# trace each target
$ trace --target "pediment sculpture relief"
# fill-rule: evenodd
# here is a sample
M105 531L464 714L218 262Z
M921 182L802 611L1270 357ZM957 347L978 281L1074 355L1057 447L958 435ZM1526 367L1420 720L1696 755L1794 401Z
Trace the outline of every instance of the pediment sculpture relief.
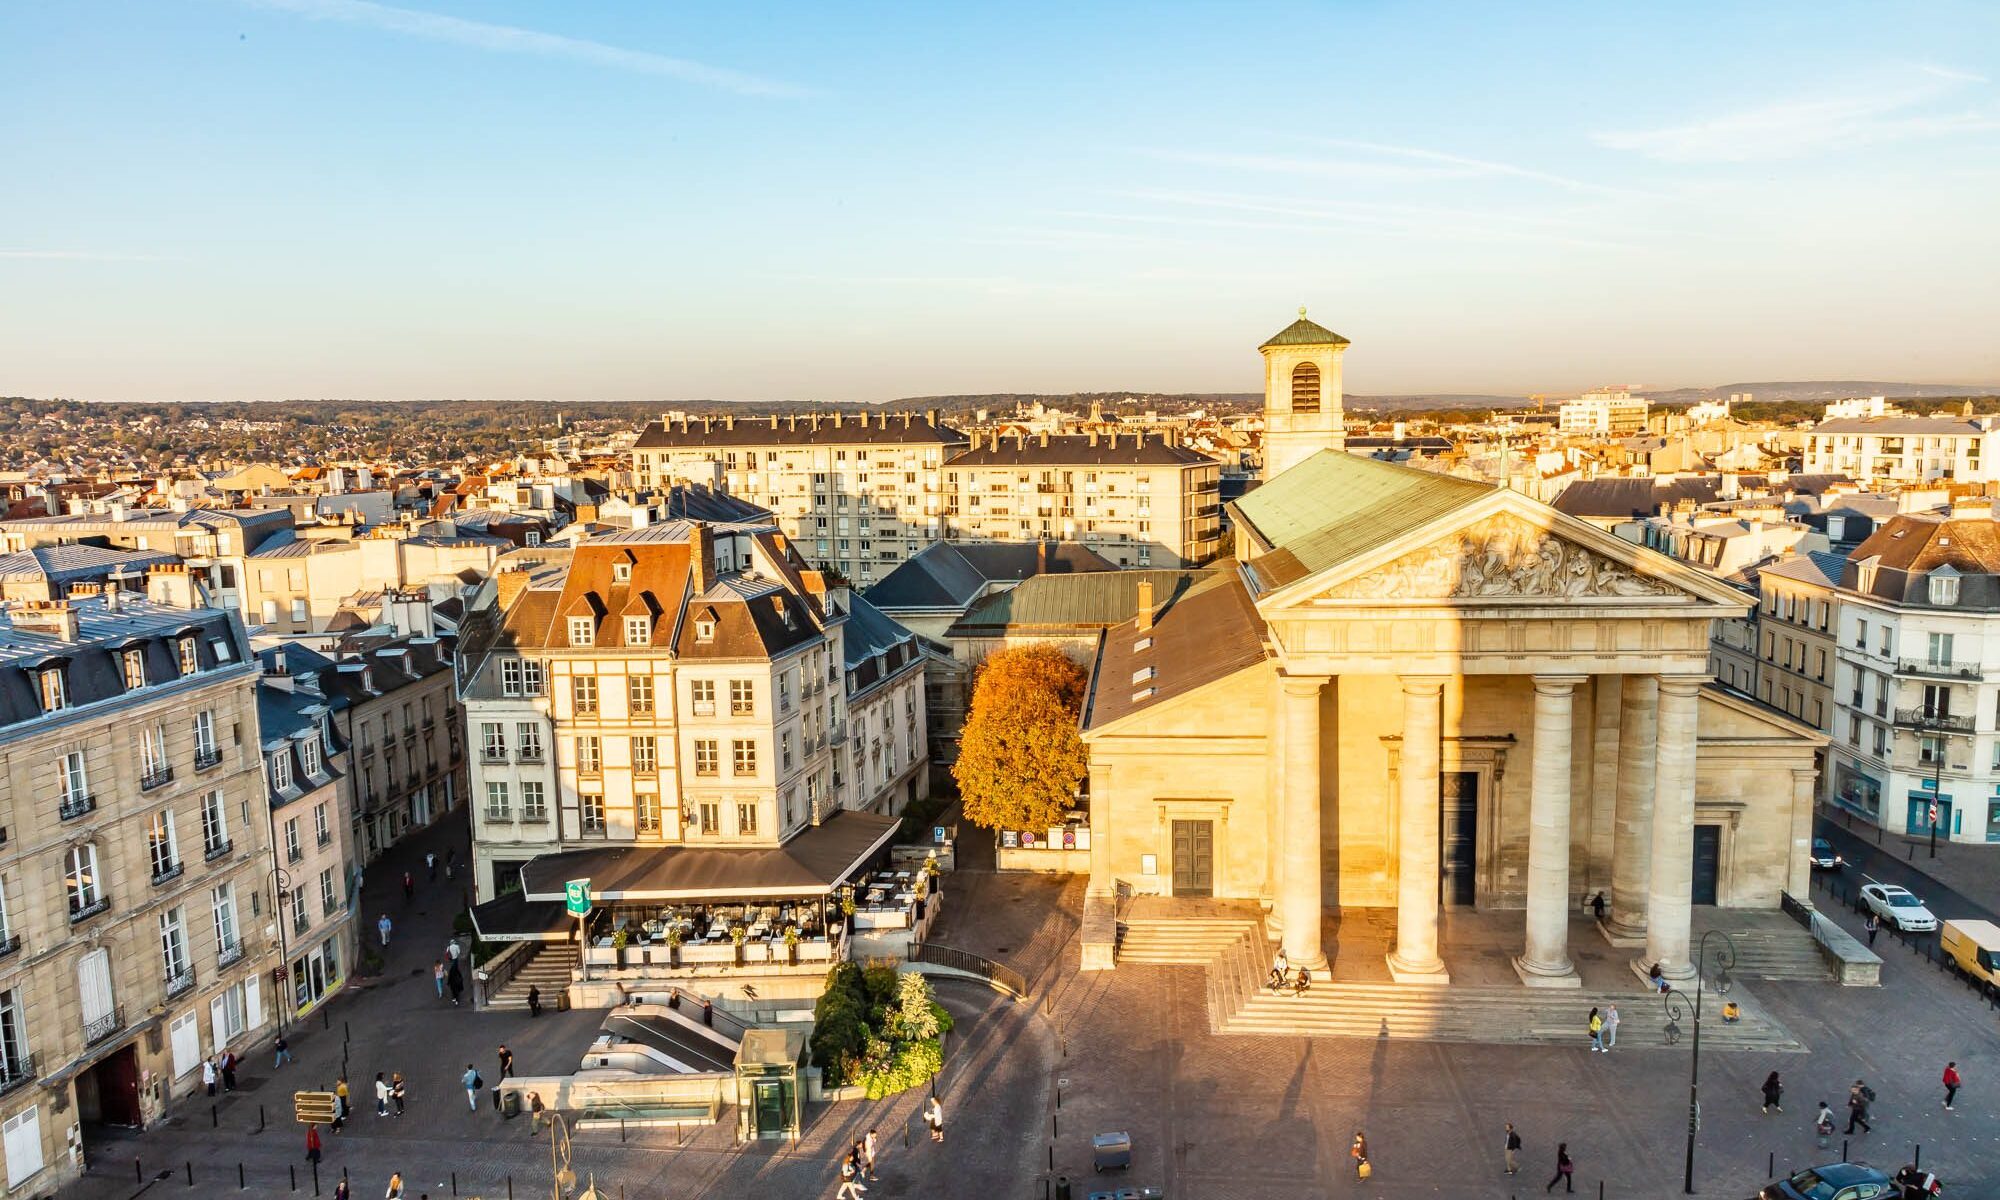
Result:
M1328 599L1424 599L1652 597L1681 595L1678 588L1639 574L1607 558L1510 516L1491 517L1368 573L1338 585L1321 595Z

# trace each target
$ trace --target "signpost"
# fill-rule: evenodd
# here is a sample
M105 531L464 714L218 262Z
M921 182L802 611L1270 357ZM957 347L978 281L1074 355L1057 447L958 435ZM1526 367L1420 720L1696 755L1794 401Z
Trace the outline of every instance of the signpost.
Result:
M324 1091L299 1091L294 1093L295 1119L298 1123L313 1124L331 1124L336 1112L336 1093Z
M592 899L589 878L569 880L564 884L566 913L578 919L578 931L577 938L579 962L584 978L588 978L586 921L592 910Z

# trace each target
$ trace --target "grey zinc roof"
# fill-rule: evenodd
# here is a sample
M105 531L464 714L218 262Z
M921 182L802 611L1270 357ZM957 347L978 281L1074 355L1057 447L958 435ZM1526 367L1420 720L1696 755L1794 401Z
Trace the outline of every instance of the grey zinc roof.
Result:
M1194 570L1132 569L1090 574L1036 576L1013 588L982 599L947 631L950 637L989 635L999 631L1056 630L1089 631L1109 627L1131 619L1137 612L1140 583L1151 583L1156 608L1200 586L1212 585L1234 573L1226 565Z
M1842 572L1848 560L1845 556L1825 551L1811 551L1805 554L1759 568L1759 575L1773 575L1830 588L1839 586Z
M871 603L886 609L965 609L993 583L1017 581L1042 574L1067 574L1118 570L1115 565L1083 544L1059 542L1046 543L1024 542L996 543L934 542L898 566L866 593Z
M0 578L11 580L44 579L55 583L106 576L120 569L141 571L150 566L178 561L177 556L169 553L126 550L77 543L32 548L0 556Z
M895 621L860 595L850 595L848 619L843 632L843 666L850 671L866 660L893 647L913 640L913 633Z
M770 415L734 417L732 425L723 418L672 423L654 422L647 425L634 444L639 449L723 448L748 446L767 447L815 445L889 445L911 443L951 444L965 442L965 435L950 427L931 423L921 415L910 414L907 424L903 414L870 413L866 414L842 414L837 426L833 414L819 414L816 423L811 415L774 418Z
M1886 417L1848 418L1823 421L1810 429L1811 434L1828 434L1923 435L1949 434L1968 435L1984 432L1977 421L1961 417Z

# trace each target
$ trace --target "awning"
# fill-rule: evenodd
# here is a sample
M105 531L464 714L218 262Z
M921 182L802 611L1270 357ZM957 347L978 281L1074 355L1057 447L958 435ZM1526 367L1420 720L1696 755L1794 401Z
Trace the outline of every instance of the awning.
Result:
M598 902L637 901L726 901L736 899L799 898L828 895L891 841L901 821L897 818L855 811L838 811L821 825L805 829L778 847L673 846L669 847L611 846L539 856L521 868L527 901L562 901L566 881L589 878L592 898Z
M574 919L567 914L561 901L528 901L517 891L471 908L471 917L479 938L488 941L560 941L568 939L574 933Z

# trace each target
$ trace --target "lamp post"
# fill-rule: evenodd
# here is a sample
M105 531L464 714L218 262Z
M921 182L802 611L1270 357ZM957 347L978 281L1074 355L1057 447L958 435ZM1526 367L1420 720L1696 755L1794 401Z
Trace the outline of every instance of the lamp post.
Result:
M1927 723L1937 730L1934 739L1932 786L1927 809L1929 829L1929 857L1934 859L1936 855L1937 824L1940 813L1939 798L1941 794L1941 772L1945 754L1946 742L1939 713L1926 709Z
M1723 931L1711 929L1702 934L1695 957L1697 988L1692 1000L1678 988L1669 989L1663 998L1668 1020L1667 1032L1670 1042L1678 1040L1680 1018L1692 1014L1693 1030L1684 1174L1684 1193L1694 1195L1694 1161L1696 1137L1700 1121L1698 1090L1699 1080L1699 1057L1703 990L1711 987L1718 995L1726 994L1732 984L1728 972L1737 963L1733 940ZM1710 955L1709 939L1713 937L1721 940L1714 950L1717 972L1712 982L1708 979L1706 971Z
M281 955L280 972L283 978L275 1006L279 1033L283 1033L286 1027L286 997L290 992L290 961L285 928L284 903L290 895L290 878L282 868L273 866L271 875L275 890L273 908Z

